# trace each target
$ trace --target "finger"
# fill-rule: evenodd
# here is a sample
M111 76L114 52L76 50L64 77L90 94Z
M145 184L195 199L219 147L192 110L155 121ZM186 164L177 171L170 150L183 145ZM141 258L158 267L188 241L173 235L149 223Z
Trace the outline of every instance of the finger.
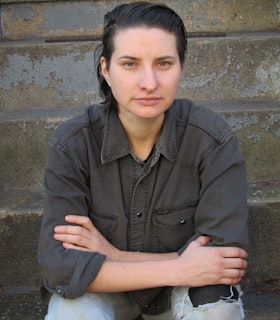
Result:
M63 243L67 243L71 244L75 246L86 248L88 247L88 243L89 241L88 239L84 237L79 235L75 235L71 234L72 235L66 234L55 234L54 237L55 240L60 241Z
M242 279L242 277L238 278L223 278L217 283L219 284L232 285L236 285L240 283Z
M223 277L230 278L242 278L245 274L246 273L245 269L231 268L233 269L225 269L223 273Z
M81 226L75 226L63 225L59 225L61 226L57 226L54 228L54 232L58 234L81 235L88 238L89 236L90 238L90 231L89 231L85 228Z
M219 282L225 284L237 284L241 281L245 274L245 270L235 269L227 269L224 273L223 278L222 276Z
M88 251L90 250L84 247L81 247L70 243L64 242L63 241L62 245L65 249L69 249L83 251Z
M246 259L248 256L247 252L244 250L240 248L236 247L219 247L221 251L222 256L226 258L235 258L233 257L239 258Z
M73 215L69 215L65 216L65 221L69 223L76 224L82 226L90 231L94 230L95 229L89 217L85 216Z
M224 261L224 268L227 269L241 269L245 270L246 269L248 264L246 260L239 258L225 258Z

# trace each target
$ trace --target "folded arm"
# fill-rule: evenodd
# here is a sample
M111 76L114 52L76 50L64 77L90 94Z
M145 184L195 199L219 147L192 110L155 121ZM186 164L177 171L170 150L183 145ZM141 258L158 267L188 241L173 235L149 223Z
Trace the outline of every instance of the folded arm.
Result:
M180 257L177 252L169 253L149 253L122 251L117 249L107 241L93 225L89 218L78 216L67 216L66 221L72 225L62 225L55 228L54 238L63 242L64 249L71 249L85 251L97 251L107 256L96 277L88 287L88 291L111 292L127 291L164 286L200 286L220 284L234 284L239 283L245 272L247 265L246 261L247 253L242 249L234 247L210 247L204 246L210 241L209 237L203 236L193 241L183 253Z

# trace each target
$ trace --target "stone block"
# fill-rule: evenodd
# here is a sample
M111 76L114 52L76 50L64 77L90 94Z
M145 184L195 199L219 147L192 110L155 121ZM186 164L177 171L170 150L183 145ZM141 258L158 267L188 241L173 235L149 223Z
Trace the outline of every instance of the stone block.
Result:
M60 43L27 42L23 43L1 43L0 48L1 52L0 61L0 94L1 98L0 105L0 110L16 110L27 108L82 106L88 105L99 100L99 93L94 62L94 50L99 42L91 41L84 42ZM280 64L279 60L280 54L280 33L260 33L218 38L190 39L187 60L180 83L178 97L189 98L196 101L235 100L248 100L253 99L257 100L279 99L280 95Z
M40 38L45 38L93 35L101 34L103 26L103 16L117 5L123 3L127 3L127 1L110 1L106 0L90 1L32 1L1 1L2 21L2 29L3 39L8 40L16 40ZM279 24L279 3L275 0L256 0L236 1L234 0L220 1L218 6L216 0L201 1L201 0L170 0L165 3L181 15L189 32L228 32L253 31L276 30Z

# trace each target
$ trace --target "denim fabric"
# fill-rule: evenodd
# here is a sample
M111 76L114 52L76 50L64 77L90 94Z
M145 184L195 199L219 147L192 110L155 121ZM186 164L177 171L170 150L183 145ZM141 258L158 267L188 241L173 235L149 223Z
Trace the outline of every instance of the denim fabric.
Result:
M76 298L84 294L87 286L93 281L105 258L103 254L96 252L84 252L63 249L60 242L53 240L54 225L65 224L64 216L68 214L75 214L89 216L93 223L112 244L121 250L125 250L162 253L176 251L181 254L192 240L201 235L210 235L212 239L208 246L223 246L230 245L246 248L248 240L247 227L246 171L244 160L239 151L237 138L221 116L205 108L194 105L190 100L175 100L167 112L159 141L155 145L149 159L143 163L131 150L116 110L96 105L92 106L82 115L66 122L57 129L49 142L45 176L46 201L40 237L38 258L43 270L45 287L52 293L57 293L65 298ZM157 288L131 292L139 306L147 314L163 313L170 305L170 288Z
M50 301L48 309L48 313L44 320L96 320L94 319L103 320L113 320L111 319L120 320L130 320L136 319L140 312L139 308L135 302L128 294L122 293L86 293L81 297L74 299L65 299L56 294L53 295Z
M220 299L216 302L204 304L197 307L193 307L189 295L188 289L181 287L176 287L172 293L172 314L174 320L217 320L215 319L224 320L241 320L245 319L245 316L241 299L242 293L239 286L235 286L239 293L239 296L238 300L232 299Z
M140 310L136 303L128 293L85 293L82 297L72 300L63 298L55 294L51 299L48 310L48 314L44 320L91 320L95 319L102 320L134 320L141 314ZM236 300L228 301L221 300L216 302L203 305L196 308L192 306L188 294L188 287L178 287L172 292L171 305L171 310L158 315L142 315L144 320L222 320L244 320L244 315L242 303L240 299Z

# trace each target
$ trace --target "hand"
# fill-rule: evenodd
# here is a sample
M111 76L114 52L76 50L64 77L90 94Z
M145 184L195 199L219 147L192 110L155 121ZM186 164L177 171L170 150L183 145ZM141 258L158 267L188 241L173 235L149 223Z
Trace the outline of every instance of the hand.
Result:
M247 257L247 253L242 249L235 247L206 247L205 245L210 241L210 237L205 236L201 236L191 243L184 252L178 259L180 271L184 279L180 279L180 285L184 285L184 281L188 281L188 286L199 286L221 284L236 284L240 282L245 273L247 267L247 263L245 260Z
M119 253L119 250L112 245L95 227L89 217L83 216L73 215L69 215L65 217L65 221L69 223L75 225L59 225L54 228L54 239L62 242L63 247L66 249L72 249L84 251L89 251L98 252L104 254L108 260L116 260Z

